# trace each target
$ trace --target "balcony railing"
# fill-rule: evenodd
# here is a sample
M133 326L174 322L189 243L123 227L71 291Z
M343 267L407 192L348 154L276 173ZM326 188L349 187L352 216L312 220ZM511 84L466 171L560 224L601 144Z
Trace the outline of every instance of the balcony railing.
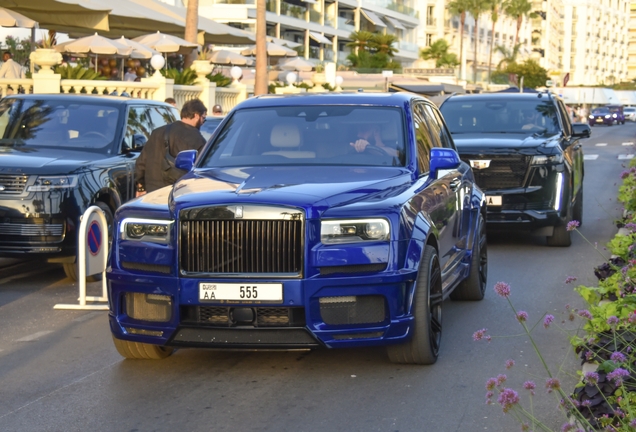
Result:
M381 7L401 13L412 17L419 18L419 11L409 6L390 0L364 0L363 4L368 4L377 6Z

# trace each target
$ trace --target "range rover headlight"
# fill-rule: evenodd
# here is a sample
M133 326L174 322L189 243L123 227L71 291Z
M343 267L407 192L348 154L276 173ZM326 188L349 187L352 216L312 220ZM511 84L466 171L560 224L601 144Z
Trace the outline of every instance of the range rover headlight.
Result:
M170 243L170 233L173 222L174 221L127 218L122 221L120 225L120 238L125 240L142 241L166 244Z
M27 192L46 192L52 190L64 189L73 188L77 185L78 180L78 176L72 176L64 175L62 176L38 176L34 184L27 187Z
M378 219L336 220L326 220L321 222L321 243L326 244L355 243L369 241L388 241L390 238L390 225L388 221L384 219L377 218Z
M608 114L604 116L606 117L604 118L608 118L612 117Z
M612 116L613 118L617 118L617 114L613 114Z
M590 114L589 117L590 119L594 119L595 117L595 116Z
M533 156L532 161L532 165L540 165L551 164L562 163L563 161L563 154L559 154L550 156L544 155L537 155Z

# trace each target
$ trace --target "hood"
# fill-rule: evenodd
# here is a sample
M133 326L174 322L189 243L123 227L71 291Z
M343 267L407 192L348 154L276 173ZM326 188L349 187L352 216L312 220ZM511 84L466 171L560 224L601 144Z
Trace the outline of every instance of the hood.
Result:
M471 134L453 134L453 140L460 154L469 154L482 153L486 151L490 153L510 153L515 152L527 154L549 154L554 147L558 145L559 141L559 135L547 137L522 134L491 134L469 133Z
M0 174L4 171L18 172L26 174L36 174L40 175L53 174L66 174L74 172L81 168L98 160L106 158L103 154L88 152L62 150L54 148L46 149L24 146L12 147L0 146Z
M371 205L376 201L389 199L399 193L411 184L411 172L404 168L382 167L282 166L262 166L264 167L226 168L199 170L186 176L175 184L170 205L172 209L178 211L183 208L219 204L243 203L264 204L274 204L309 209L313 208L320 213L330 208L342 206L356 202L366 202ZM309 218L317 215L308 214Z

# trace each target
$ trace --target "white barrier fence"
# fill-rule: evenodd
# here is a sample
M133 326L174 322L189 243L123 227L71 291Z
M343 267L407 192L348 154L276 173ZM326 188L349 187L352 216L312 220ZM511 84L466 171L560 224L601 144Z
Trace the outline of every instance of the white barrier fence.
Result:
M125 92L131 97L143 99L153 99L154 93L159 89L159 84L151 82L134 82L118 81L96 80L85 80L61 79L61 85L62 93L68 94L73 93L79 94L83 92L91 95L95 91L99 94L107 94L116 93L118 96Z
M32 93L33 89L33 79L4 78L0 78L0 97L4 97L10 94L23 93L27 94Z
M108 226L103 211L97 206L91 206L82 215L78 233L78 266L79 304L56 304L53 309L92 310L108 310L108 304L106 276L105 272L108 258ZM86 296L86 276L101 274L102 296ZM87 304L87 302L96 302L101 303L106 302L106 304Z
M200 98L203 90L202 86L194 85L173 85L173 96L176 102L178 107L182 107L187 101L195 99Z

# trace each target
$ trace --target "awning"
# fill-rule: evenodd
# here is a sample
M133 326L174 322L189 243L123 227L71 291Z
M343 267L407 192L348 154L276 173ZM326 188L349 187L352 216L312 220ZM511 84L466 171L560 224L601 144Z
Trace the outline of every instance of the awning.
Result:
M407 30L398 20L388 16L385 16L385 18L394 28L403 30Z
M109 13L112 8L110 5L103 5L92 2L81 0L0 0L0 6L25 15L31 19L38 22L40 28L47 28L67 32L67 30L80 29L89 29L94 32L95 30L102 31L109 31Z
M361 12L364 17L372 24L378 27L382 27L386 28L387 27L376 14L370 11L361 8Z
M318 33L309 31L309 35L312 39L321 44L325 44L332 45L332 43L329 39L322 35Z

